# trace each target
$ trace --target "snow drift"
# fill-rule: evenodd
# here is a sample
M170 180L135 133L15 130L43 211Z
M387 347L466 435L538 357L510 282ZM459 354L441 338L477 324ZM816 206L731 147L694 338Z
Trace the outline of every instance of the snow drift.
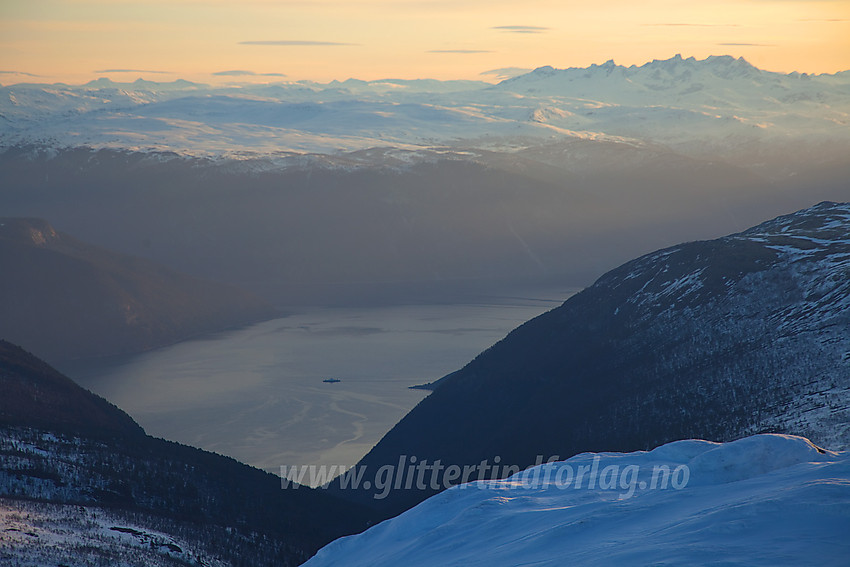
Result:
M800 436L758 435L723 444L697 440L676 441L649 452L582 454L568 460L532 468L500 481L471 483L452 488L363 533L333 541L305 565L312 567L343 564L348 566L515 565L672 565L695 564L751 565L845 565L850 549L850 453L825 451ZM588 468L580 487L566 472L592 466L595 460L597 475L592 485ZM672 471L667 484L650 488L658 470ZM632 482L637 488L629 493Z

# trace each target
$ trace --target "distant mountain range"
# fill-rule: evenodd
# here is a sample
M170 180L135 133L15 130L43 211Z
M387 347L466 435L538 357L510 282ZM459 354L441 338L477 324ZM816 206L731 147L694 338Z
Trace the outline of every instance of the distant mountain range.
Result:
M191 337L270 317L276 313L272 307L251 294L234 288L184 275L146 260L113 252L78 240L56 230L44 220L0 217L0 263L3 275L0 281L0 336L41 354L52 362L81 358L132 353L168 344Z
M627 67L609 62L580 69L540 68L494 85L475 81L407 80L308 82L213 87L180 81L114 83L104 78L81 86L24 84L0 87L0 208L4 215L47 218L59 229L99 245L159 262L173 269L247 288L278 305L427 301L553 282L579 287L630 258L685 240L713 238L821 200L850 201L850 89L848 72L831 75L782 74L761 70L742 60L722 55L702 60L678 57Z
M36 357L4 340L0 345L0 470L0 563L14 565L98 565L147 566L298 565L333 538L363 530L370 517L363 509L307 487L282 491L279 478L222 456L148 436L130 417L104 400L83 389Z
M327 154L388 146L409 150L445 146L499 150L533 146L568 139L594 139L663 144L693 153L693 143L732 160L755 141L783 145L805 138L816 155L838 142L847 145L850 73L830 75L783 74L759 70L741 58L716 56L701 60L678 57L624 68L611 62L582 69L541 68L495 85L473 81L397 80L333 82L326 84L307 82L211 87L184 81L115 83L103 78L81 86L25 84L0 87L0 135L5 145L39 144L58 147L86 146L141 150L174 151L182 154L245 157L258 154L284 157L286 152ZM757 161L755 152L746 159Z
M553 456L563 458L587 451L631 451L650 448L677 439L698 438L725 441L760 432L803 435L828 448L844 449L850 441L850 204L825 203L769 221L743 232L716 240L686 243L638 258L608 273L557 308L526 323L447 378L384 437L360 463L373 471L409 455L433 463L471 465L496 459L523 467ZM406 509L434 490L397 490L379 504L390 514Z

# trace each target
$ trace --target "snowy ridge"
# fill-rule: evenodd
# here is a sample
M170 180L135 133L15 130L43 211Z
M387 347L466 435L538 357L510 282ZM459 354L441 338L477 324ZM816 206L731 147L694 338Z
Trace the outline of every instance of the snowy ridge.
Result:
M331 153L385 146L410 149L449 145L497 149L530 147L559 140L582 139L637 140L676 145L742 146L755 140L781 142L804 138L815 143L850 140L850 81L845 73L830 75L781 74L759 70L742 59L721 56L700 60L678 57L625 68L611 62L582 69L557 70L547 66L496 85L473 81L335 81L325 84L308 82L213 87L180 81L172 83L94 81L83 86L26 84L0 87L0 145L92 146L201 155L273 154L277 152Z
M742 236L756 242L763 242L768 249L776 250L789 267L803 295L803 300L791 308L777 314L781 328L786 335L794 334L807 326L818 325L827 329L832 322L845 321L847 311L850 306L850 282L847 277L850 272L850 204L821 203L812 208L776 219L745 232Z
M361 534L333 541L305 564L310 567L344 564L348 566L514 565L681 565L686 564L763 565L844 565L850 548L846 535L850 530L850 454L829 452L798 436L760 435L722 444L692 440L669 443L650 452L582 454L562 462L547 464L521 472L503 481L485 481L455 487L430 498L414 508ZM568 472L592 465L595 459L599 473L595 484L566 481ZM653 471L662 466L680 473L666 488L649 489ZM629 496L632 482L639 487Z
M818 298L821 307L837 313L842 309L839 299L846 295L847 286L840 276L850 272L850 204L825 202L812 207L766 222L739 234L730 236L723 240L757 244L765 250L776 253L773 264L785 264L793 270L805 297ZM628 300L632 303L657 304L662 297L673 297L680 301L707 285L704 266L683 274L671 270L662 260L682 251L682 245L650 254L631 263L632 271L624 277L628 280L643 275L643 271L658 266L660 271L644 283L643 287ZM727 285L734 283L728 279Z
M850 305L850 282L846 279L850 271L850 205L825 202L810 208L763 223L738 235L729 236L727 240L758 244L767 252L775 252L776 256L770 262L773 266L782 268L794 282L803 299L790 308L774 314L781 328L792 334L800 331L802 322L810 325L820 322L823 327L828 327L825 322L837 317L843 322L846 318L844 314ZM659 264L663 268L655 277L649 278L640 290L629 299L631 303L656 305L664 298L675 298L670 307L689 299L701 289L711 284L707 281L706 266L686 273L670 272L667 265ZM650 255L638 261L640 265L647 266L681 249L675 248ZM732 279L724 280L730 296L739 292ZM638 269L626 278L635 277Z
M766 349L760 372L777 364L773 378L787 393L779 396L761 422L745 432L778 431L805 434L826 445L844 449L850 444L850 334L848 330L850 297L850 204L826 202L767 222L741 233L713 241L685 244L644 256L601 278L598 284L627 298L618 311L632 309L636 320L646 325L659 320L669 321L669 335L675 336L674 328L681 327L708 342L720 340L730 350L745 346L756 355L760 349ZM703 333L699 328L706 324L723 330L724 338ZM793 362L778 365L775 359L798 351ZM751 376L754 370L741 370Z

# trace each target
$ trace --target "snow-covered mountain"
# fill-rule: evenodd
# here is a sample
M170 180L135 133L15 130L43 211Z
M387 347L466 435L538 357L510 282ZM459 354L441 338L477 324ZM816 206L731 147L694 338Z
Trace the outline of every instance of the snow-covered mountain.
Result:
M833 453L817 447L803 437L760 435L722 444L693 440L674 442L644 453L586 453L564 461L534 467L502 481L483 481L454 487L363 533L332 542L304 565L311 567L345 565L349 567L416 566L619 565L739 565L772 567L801 565L842 566L850 554L850 515L850 452ZM576 474L583 468L589 470L581 481ZM667 486L663 467L670 473Z
M671 59L627 67L617 65L612 61L582 69L575 68L560 70L545 66L525 75L504 81L497 88L520 95L538 98L552 97L552 104L539 107L534 117L537 121L565 129L593 129L613 135L688 147L700 141L737 146L753 141L778 141L784 138L837 139L848 140L850 82L846 74L825 75L783 74L760 70L741 58L714 56L701 61L676 55Z
M786 143L805 138L810 145L850 141L850 79L845 72L833 75L783 74L759 70L743 60L725 56L698 60L678 57L625 68L611 62L582 69L541 68L495 85L473 81L395 80L318 83L304 82L257 86L212 87L183 81L115 83L103 78L82 86L25 84L0 87L0 145L40 144L165 150L189 154L244 156L299 152L333 153L382 146L411 149L448 145L495 149L517 149L565 139L600 139L671 144L693 151L692 144L720 149L759 141Z

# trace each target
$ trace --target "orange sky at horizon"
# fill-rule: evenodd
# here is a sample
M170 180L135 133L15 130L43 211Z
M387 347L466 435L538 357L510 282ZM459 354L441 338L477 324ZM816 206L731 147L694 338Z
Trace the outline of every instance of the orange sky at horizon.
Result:
M237 3L220 0L4 0L0 6L0 83L39 82L81 83L104 76L117 81L186 79L205 83L348 79L419 78L496 80L497 74L481 74L499 68L582 67L612 59L623 66L668 58L678 53L702 59L710 55L742 56L761 69L784 72L830 73L850 69L850 0L725 0L709 3L675 0L649 0L639 5L632 1L528 0L521 4L506 0L247 0Z

